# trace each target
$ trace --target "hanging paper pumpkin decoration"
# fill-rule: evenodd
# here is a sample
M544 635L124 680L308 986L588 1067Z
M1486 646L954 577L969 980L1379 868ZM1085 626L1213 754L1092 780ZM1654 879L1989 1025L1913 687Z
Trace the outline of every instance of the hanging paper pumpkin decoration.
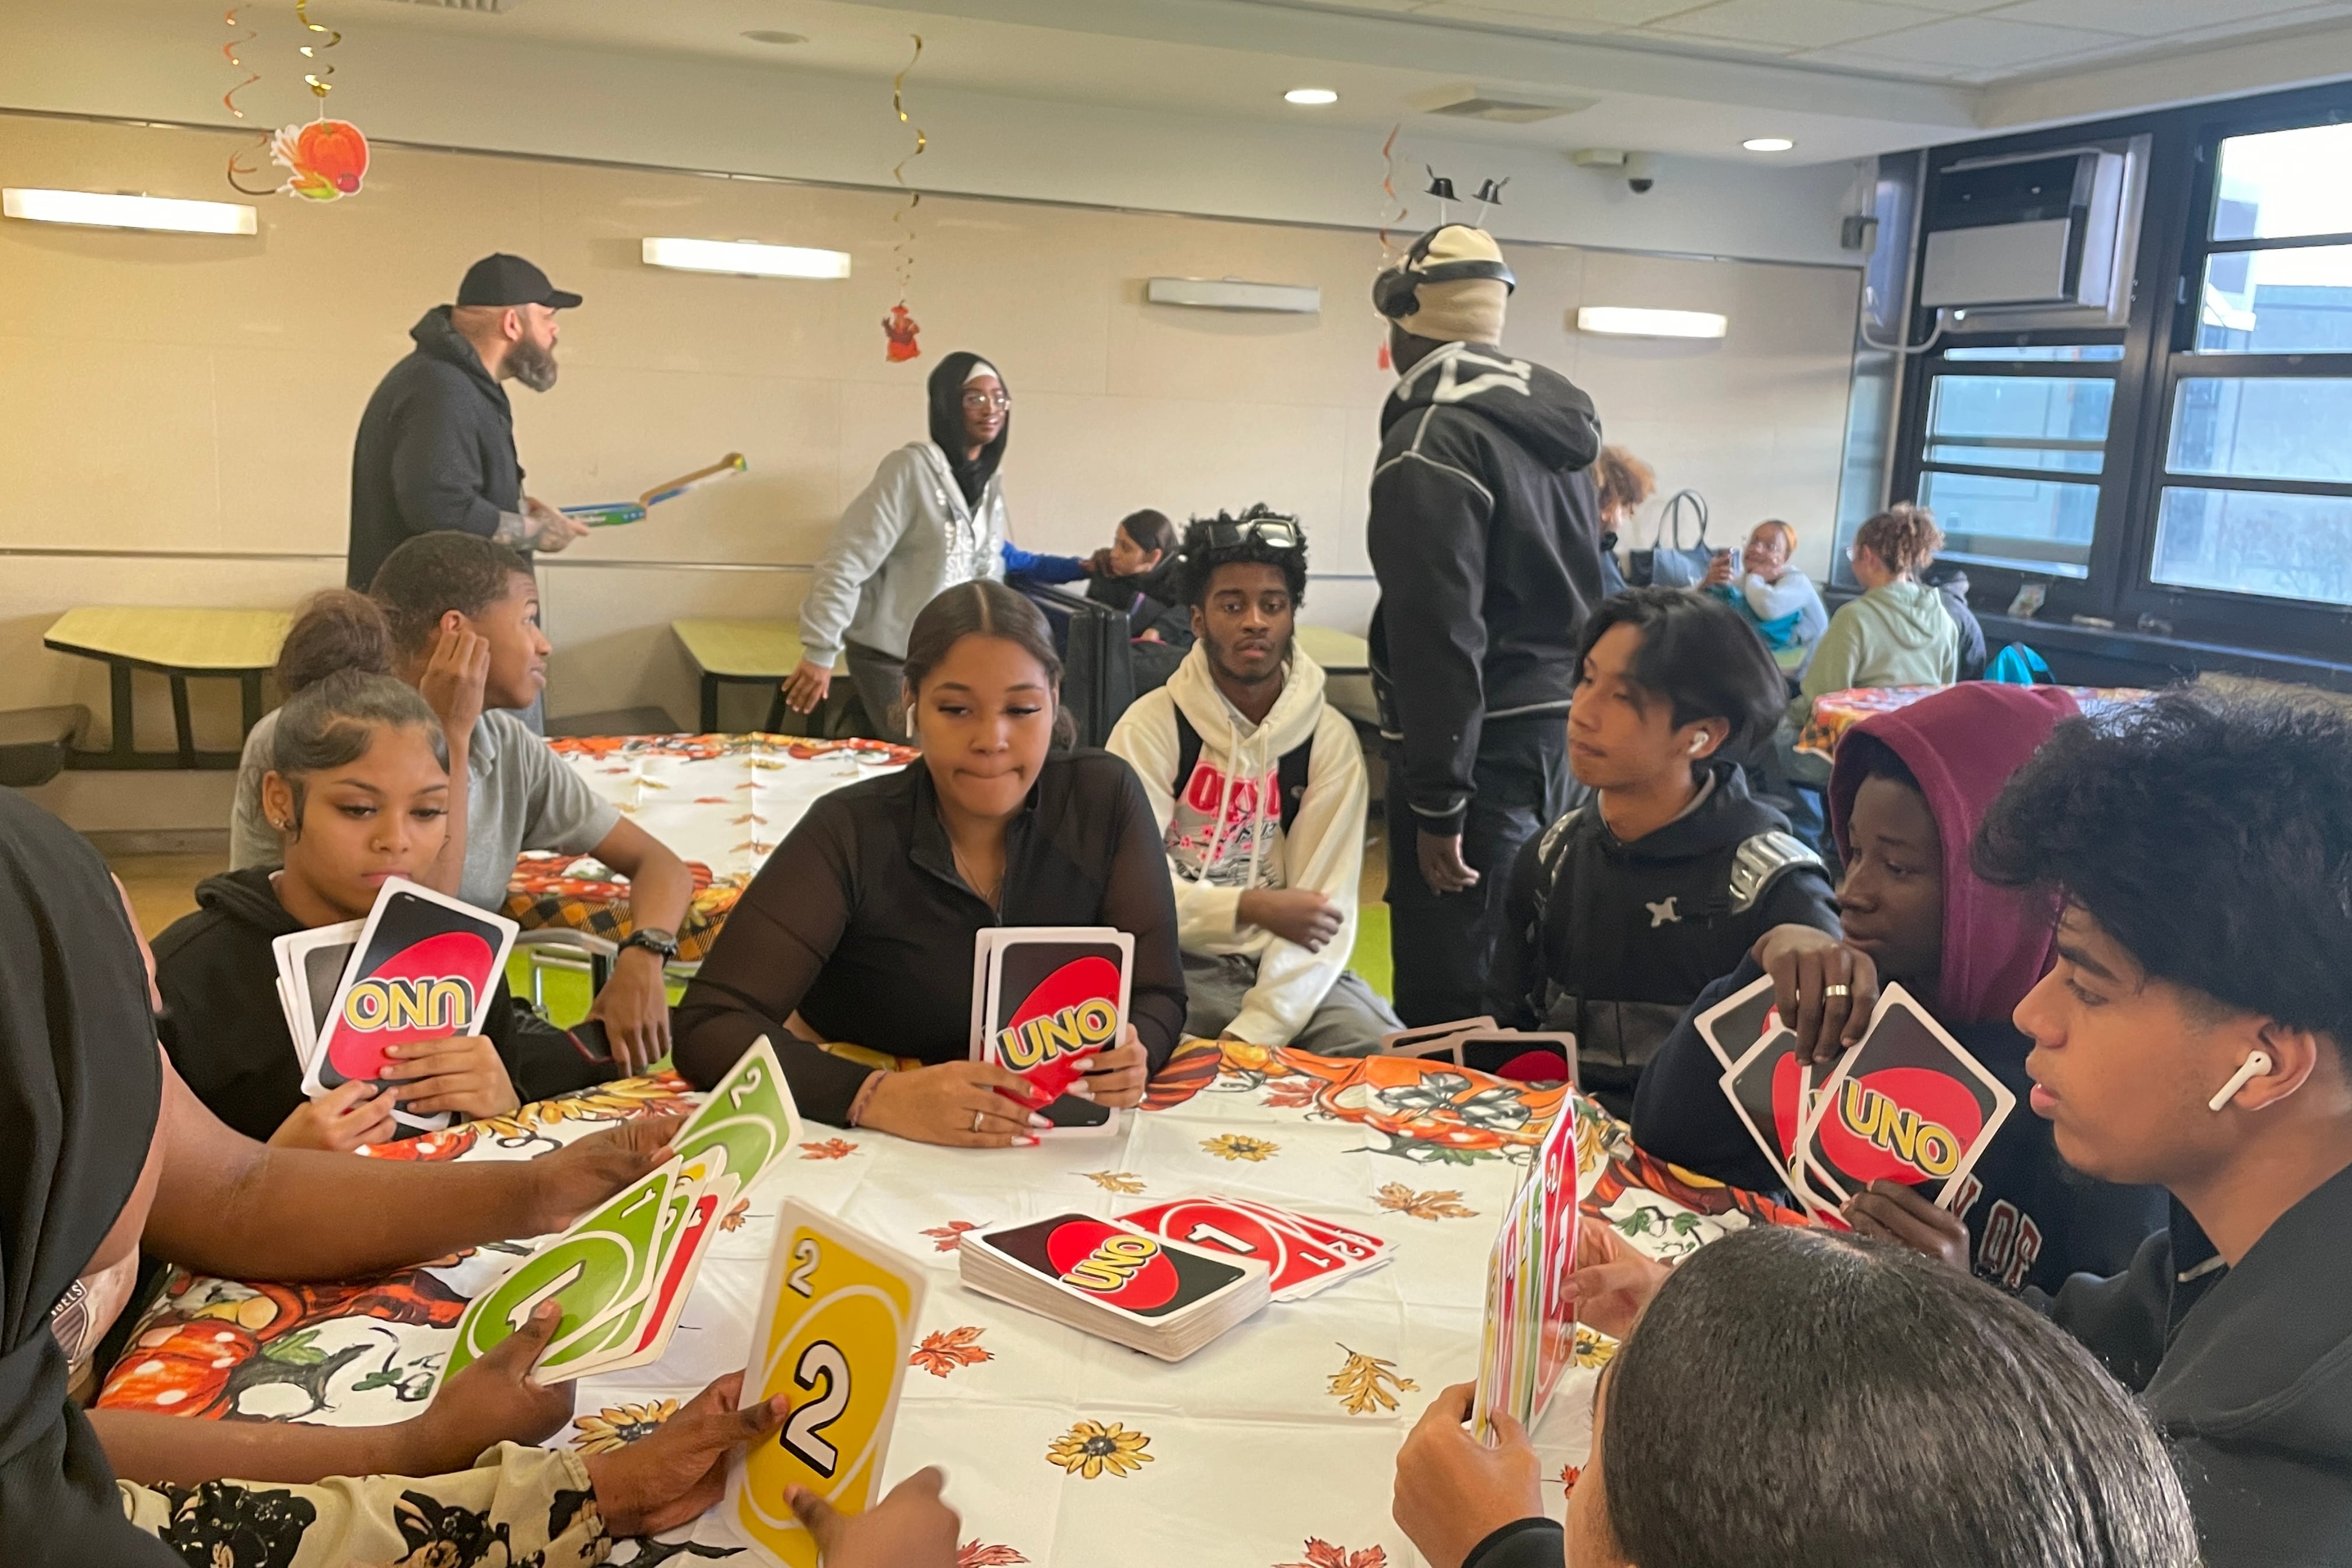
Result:
M902 363L919 358L921 352L917 342L919 327L904 304L891 306L889 316L882 321L887 342L886 353L887 363Z
M368 148L364 136L356 126L340 120L321 119L304 125L289 125L279 130L271 140L272 161L289 171L289 177L278 192L326 203L359 192L368 165Z

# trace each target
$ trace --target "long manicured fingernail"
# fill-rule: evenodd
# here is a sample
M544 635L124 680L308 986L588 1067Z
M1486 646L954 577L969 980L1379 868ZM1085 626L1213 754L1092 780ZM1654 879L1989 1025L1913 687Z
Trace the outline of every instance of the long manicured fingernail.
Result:
M1036 1147L1040 1145L1042 1139L1034 1135L1020 1138L1015 1141L1016 1146L1024 1147Z
M1095 1093L1090 1084L1082 1079L1074 1082L1066 1092L1074 1097L1084 1099L1092 1101L1095 1098Z
M1028 1117L1028 1123L1033 1129L1043 1130L1050 1129L1054 1124L1050 1120L1041 1115L1034 1113Z

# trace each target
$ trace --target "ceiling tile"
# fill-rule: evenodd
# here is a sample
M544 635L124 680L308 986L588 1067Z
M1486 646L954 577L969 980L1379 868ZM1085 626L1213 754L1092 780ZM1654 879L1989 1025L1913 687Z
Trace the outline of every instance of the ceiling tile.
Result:
M1900 5L1878 4L1871 0L1720 0L1717 4L1683 13L1652 25L1645 31L1777 44L1796 49L1832 47L1937 20L1936 15Z
M1908 30L1883 35L1840 49L1839 54L1857 63L1921 67L1953 75L1972 70L2025 69L2067 57L2128 46L2129 40L2101 32L2005 21L1990 16L1945 17Z
M1693 8L1701 0L1437 0L1419 7L1417 14L1433 17L1487 22L1496 25L1588 34L1642 24Z
M2004 6L1991 15L1997 20L2093 29L2145 40L2198 29L2256 28L2266 25L2262 18L2294 9L2294 0L2024 0Z

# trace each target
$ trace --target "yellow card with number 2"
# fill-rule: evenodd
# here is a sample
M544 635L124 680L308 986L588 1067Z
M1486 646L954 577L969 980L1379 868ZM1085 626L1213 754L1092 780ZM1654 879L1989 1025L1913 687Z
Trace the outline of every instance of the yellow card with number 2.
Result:
M733 1462L726 1511L757 1558L790 1568L818 1568L816 1542L795 1518L786 1500L789 1488L804 1487L846 1515L864 1512L875 1500L927 1279L921 1265L794 1199L780 1204L777 1233L745 1379L743 1403L786 1394L792 1413L778 1433Z

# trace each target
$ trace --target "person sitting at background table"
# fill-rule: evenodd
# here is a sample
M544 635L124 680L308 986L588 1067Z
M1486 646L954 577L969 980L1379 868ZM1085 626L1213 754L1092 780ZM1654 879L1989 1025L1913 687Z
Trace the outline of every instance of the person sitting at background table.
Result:
M2025 1061L2032 1044L2011 1020L2015 1007L2051 963L2053 906L1990 886L1969 867L1969 844L1992 799L2076 706L2060 689L1966 684L1859 724L1842 740L1830 789L1831 822L1847 868L1838 892L1839 932L1792 924L1767 931L1736 970L1700 994L1650 1066L1633 1106L1633 1141L1647 1152L1730 1185L1769 1192L1781 1183L1719 1087L1722 1068L1695 1026L1700 1014L1769 973L1780 1017L1796 1030L1798 1053L1822 1077L1866 1033L1884 984L1900 984L2021 1100L2031 1090ZM2164 1227L2167 1207L2160 1190L2088 1181L2065 1167L2046 1122L2020 1113L2003 1126L1966 1178L1971 1194L1955 1205L1968 1230L1968 1258L1978 1275L2004 1289L2055 1290L2074 1273L2116 1274L2146 1237ZM1886 1182L1855 1200L1849 1220L1866 1226L1916 1206L1906 1189ZM1628 1252L1623 1268L1648 1267Z
M762 1034L772 1039L802 1111L824 1122L873 1128L924 1142L1000 1147L1034 1137L1025 1082L1002 1068L969 1059L975 934L990 925L1111 926L1134 936L1130 1018L1085 1085L1105 1105L1138 1105L1149 1077L1173 1053L1185 1014L1185 988L1166 857L1144 789L1123 761L1100 752L1057 750L1070 728L1057 699L1061 667L1041 612L1001 583L971 581L940 593L915 618L908 635L904 692L921 762L819 796L745 889L677 1009L676 1062L689 1080L708 1088ZM910 1071L887 1070L890 1058L925 1063Z
M1811 578L1790 563L1797 542L1796 530L1784 521L1771 520L1758 524L1748 538L1736 570L1730 551L1720 552L1711 562L1702 586L1739 610L1785 668L1794 668L1825 632L1830 617Z
M197 909L164 931L156 942L165 1048L199 1100L239 1133L276 1144L344 1152L404 1135L392 1121L394 1100L421 1116L447 1111L467 1120L491 1116L614 1077L614 1063L510 1003L502 975L484 1016L484 1035L392 1047L397 1088L380 1092L357 1080L305 1099L302 1070L278 994L275 937L366 917L387 877L417 878L442 848L450 792L439 723L419 692L389 676L341 669L299 685L277 716L261 798L284 847L278 869L252 867L207 879L196 888ZM363 596L336 590L313 605L308 618L373 613Z
M1384 1034L1405 1027L1383 1000L1347 967L1355 934L1367 810L1366 771L1352 724L1325 700L1325 672L1295 641L1296 614L1307 583L1306 542L1297 521L1254 507L1241 517L1193 521L1184 540L1182 584L1198 639L1163 690L1137 698L1112 731L1107 748L1134 767L1163 837L1176 894L1192 1035L1340 1056L1370 1054Z
M1594 795L1529 840L1511 868L1503 927L1487 984L1486 1008L1503 1026L1573 1032L1578 1038L1578 1084L1616 1115L1627 1116L1643 1068L1687 1005L1768 929L1792 922L1835 929L1830 881L1817 857L1789 836L1781 813L1748 794L1740 763L1775 722L1785 687L1762 646L1735 612L1715 598L1677 588L1643 587L1606 599L1586 626L1567 730L1570 770ZM1497 1058L1470 1062L1488 1070L1509 1064Z
M1393 1516L1433 1568L1882 1568L1897 1563L2007 1568L2198 1568L2198 1541L2180 1480L2148 1416L2085 1350L2020 1302L1890 1246L1811 1230L1764 1226L1736 1232L1700 1248L1677 1269L1598 1379L1589 1457L1571 1480L1565 1527L1544 1517L1545 1475L1523 1426L1502 1415L1497 1447L1486 1447L1468 1430L1472 1386L1450 1387L1434 1398L1398 1454Z
M908 443L885 457L866 489L845 508L802 602L799 619L803 658L783 686L785 702L795 713L811 713L829 692L835 660L846 652L851 678L875 731L896 740L909 732L898 710L908 629L917 614L948 586L975 579L1002 579L1010 534L1000 469L1009 438L1010 395L997 368L976 353L960 352L946 355L928 378L929 438Z
M281 657L280 685L289 690L290 658L312 678L334 667L391 673L420 691L440 721L452 775L467 778L468 788L449 797L447 845L415 879L492 912L502 910L518 855L525 848L592 855L629 879L631 931L588 1015L604 1026L614 1060L624 1072L641 1071L670 1048L666 969L692 896L692 878L680 858L596 795L512 710L529 705L544 688L549 644L540 627L537 584L525 562L501 544L464 533L435 532L410 539L386 559L369 592L385 624L379 635L349 601L339 601L331 621L305 627L311 616L299 617ZM281 837L262 811L262 780L270 764L277 713L257 723L243 748L231 827L232 868L278 865Z
M730 1456L782 1424L782 1402L740 1410L740 1373L719 1378L644 1443L597 1457L532 1447L572 1414L572 1390L539 1386L529 1373L561 1316L554 1305L450 1383L424 1413L390 1426L347 1427L83 1409L75 1391L94 1384L98 1351L140 1289L142 1266L279 1281L364 1279L471 1247L552 1232L667 1161L680 1117L647 1116L523 1162L420 1163L353 1159L257 1144L224 1127L187 1089L155 1043L152 965L121 891L89 843L14 791L0 790L0 926L13 934L0 959L0 1559L15 1568L265 1562L299 1568L422 1556L496 1533L511 1553L557 1566L602 1563L613 1538L676 1527L719 1500Z

